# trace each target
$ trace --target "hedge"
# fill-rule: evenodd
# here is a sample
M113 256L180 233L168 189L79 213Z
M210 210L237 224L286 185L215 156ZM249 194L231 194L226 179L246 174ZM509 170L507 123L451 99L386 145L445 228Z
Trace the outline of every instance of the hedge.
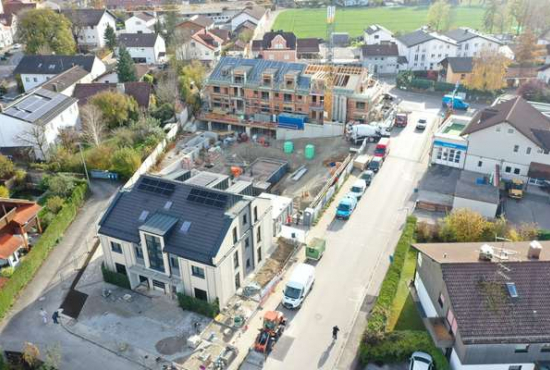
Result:
M427 331L400 331L386 332L386 326L393 302L397 293L402 269L410 246L414 241L414 236L417 219L411 215L407 220L406 225L395 249L393 261L386 274L376 302L369 316L367 327L359 351L360 360L363 365L373 362L378 364L385 363L393 363L407 360L414 351L422 351L430 354L433 357L437 370L446 370L450 368L447 360L441 351L436 347Z
M193 297L187 296L181 293L177 294L180 307L184 310L192 311L211 318L215 318L220 312L218 299L212 303L198 299Z
M542 229L538 231L538 239L542 241L550 240L550 230L548 230Z
M111 271L106 268L102 262L101 268L103 277L103 278L105 282L113 284L126 289L131 289L130 283L128 277L125 275L117 272Z
M0 291L0 319L4 317L20 292L32 279L50 252L57 244L62 237L64 232L74 219L80 206L82 205L87 195L88 185L85 183L75 187L71 196L64 205L62 209L53 219L38 241L15 270L13 274Z

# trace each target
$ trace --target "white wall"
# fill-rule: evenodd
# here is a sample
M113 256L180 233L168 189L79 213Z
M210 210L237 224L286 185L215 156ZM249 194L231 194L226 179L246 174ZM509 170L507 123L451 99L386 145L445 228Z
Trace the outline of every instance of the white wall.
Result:
M303 130L295 130L291 129L277 128L276 132L276 136L277 140L283 140L299 138L335 137L343 135L344 129L344 125L339 123L326 123L321 125L317 124L310 123L306 123Z
M463 57L473 57L478 55L481 51L485 49L487 50L498 51L500 47L499 43L489 40L483 37L478 36L463 42L458 43L456 56Z
M521 370L534 370L535 368L534 364L528 364L524 363L518 364L501 364L479 365L462 365L455 350L453 349L450 359L450 365L453 370L509 370L509 367L514 365L517 366L521 366Z
M55 74L21 74L21 77L23 85L25 92L29 91L35 87L40 85L47 81L51 78L55 76Z
M388 42L395 41L395 39L392 35L391 33L387 32L384 30L379 30L372 34L368 34L366 31L364 34L364 38L365 44L370 45L375 44L379 44L382 42Z
M437 39L433 39L418 45L413 46L409 48L398 40L395 41L398 43L399 54L406 57L408 62L408 68L411 70L432 70L436 69L439 62L447 57L451 57L456 56L457 49L456 45Z
M133 16L125 21L125 33L154 33L154 29L155 19L151 20L152 21L147 22L140 18L135 16Z
M107 69L106 66L99 58L95 57L90 74L92 80L95 79L106 72Z
M163 62L163 58L159 57L159 52L166 52L165 41L159 36L156 40L154 47L127 47L128 52L132 58L145 58L145 63L150 64L157 64Z
M455 210L463 208L472 210L480 214L486 218L490 219L494 219L496 215L498 204L493 204L480 201L462 198L455 196L453 202L453 210Z
M414 285L416 290L421 304L428 318L434 317L438 317L437 312L421 279L417 272L415 276ZM417 256L421 256L420 252Z
M213 61L217 58L216 54L216 50L213 50L205 45L193 39L189 40L178 49L178 54L177 56L179 60L188 60L195 59L205 61Z
M104 35L108 24L116 31L116 22L114 18L109 14L105 12L100 20L97 25L93 26L84 27L80 30L77 41L79 45L89 46L94 47L101 48L105 46L105 42Z
M9 46L13 44L13 36L12 32L11 27L5 26L0 24L0 48L3 48Z
M397 62L398 56L386 56L384 57L371 57L363 58L363 66L369 69L372 73L379 74L394 74L398 72L399 66Z

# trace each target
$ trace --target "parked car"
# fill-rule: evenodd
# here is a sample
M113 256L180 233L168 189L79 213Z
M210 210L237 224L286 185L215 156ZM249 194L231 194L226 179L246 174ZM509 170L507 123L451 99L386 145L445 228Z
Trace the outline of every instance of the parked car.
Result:
M465 102L464 102L462 98L458 96L449 95L445 95L442 99L442 104L443 108L448 108L452 105L451 104L452 101L453 109L458 110L468 110L469 106L469 104Z
M12 50L18 50L22 48L22 45L18 43L12 45Z
M417 351L412 354L410 358L409 369L410 370L433 370L434 366L433 365L433 361L432 357L428 354L426 353Z
M284 290L283 295L282 305L287 308L291 309L300 308L307 294L312 290L315 278L315 269L312 265L306 264L300 264L295 267L287 283Z
M366 170L360 175L360 179L364 180L365 181L367 186L370 186L375 174L372 170Z
M351 194L357 198L359 201L365 192L367 187L365 180L359 179L354 182L351 188Z
M357 205L357 198L349 192L340 202L338 205L336 212L336 218L345 220L349 219L351 215L355 209Z
M384 158L389 154L390 148L390 139L386 137L379 139L374 152L374 156L376 157L380 157Z
M424 118L420 118L417 123L416 125L416 129L422 131L424 131L427 127L427 120Z
M383 164L384 160L384 158L382 157L374 157L369 164L367 168L367 169L372 171L375 173L379 171Z

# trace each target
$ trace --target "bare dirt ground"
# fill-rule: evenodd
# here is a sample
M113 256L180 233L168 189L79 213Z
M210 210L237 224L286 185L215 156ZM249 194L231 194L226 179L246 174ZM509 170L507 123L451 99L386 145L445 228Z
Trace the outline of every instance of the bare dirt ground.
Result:
M291 255L295 249L295 245L288 242L284 239L280 238L278 240L278 246L276 249L256 274L254 279L256 283L263 287L273 279L273 277L281 271L284 265Z

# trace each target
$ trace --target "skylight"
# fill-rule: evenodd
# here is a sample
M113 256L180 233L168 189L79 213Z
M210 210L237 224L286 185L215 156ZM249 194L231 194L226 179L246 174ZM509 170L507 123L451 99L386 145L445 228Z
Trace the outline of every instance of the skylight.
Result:
M184 234L187 234L190 228L191 224L192 223L188 221L184 221L181 227L180 228L180 232Z
M507 283L506 282L506 286L509 294L511 298L516 298L519 296L517 290L515 283L511 282Z
M173 203L172 201L167 201L164 206L164 209L168 210L169 209L170 209Z
M149 213L149 212L145 210L141 212L139 219L139 221L145 221Z

